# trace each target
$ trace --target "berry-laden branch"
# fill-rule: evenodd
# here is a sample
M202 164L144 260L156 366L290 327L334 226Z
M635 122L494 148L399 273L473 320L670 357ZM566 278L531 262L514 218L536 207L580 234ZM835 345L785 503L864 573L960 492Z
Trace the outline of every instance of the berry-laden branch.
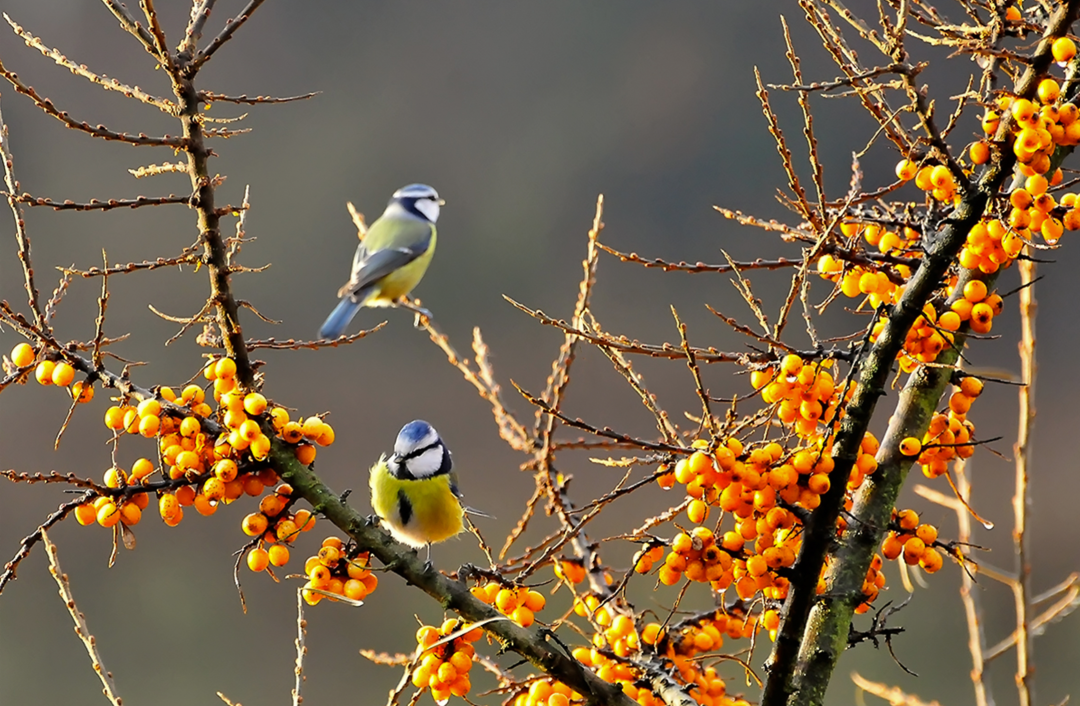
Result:
M857 497L853 517L826 575L827 592L817 601L816 591L822 565L831 548L848 478L878 398L883 395L893 362L903 347L908 333L964 245L969 234L1016 165L1011 139L1003 141L1000 159L990 165L945 220L897 304L893 306L880 335L860 369L859 383L834 444L835 467L830 476L831 488L810 518L784 612L784 620L770 659L771 667L763 696L762 706L823 703L832 672L846 642L854 610L873 555L887 529L888 519L912 461L900 453L900 441L908 436L922 436L951 376L951 367L922 366L909 380L881 448L878 471ZM1056 11L1015 90L1019 98L1032 98L1053 60L1051 49L1055 39L1066 34L1080 11L1080 0L1071 0ZM964 339L962 333L940 360L947 366L955 363Z
M416 552L392 540L389 535L348 506L308 468L298 461L291 447L275 443L269 460L296 492L356 542L361 552L367 551L408 582L436 599L445 609L453 611L472 623L500 616L495 609L474 597L463 582L448 578L424 562ZM610 706L635 704L615 685L604 682L569 655L541 628L524 629L509 621L497 620L483 627L507 649L519 654L547 674L558 679L585 696L587 704Z

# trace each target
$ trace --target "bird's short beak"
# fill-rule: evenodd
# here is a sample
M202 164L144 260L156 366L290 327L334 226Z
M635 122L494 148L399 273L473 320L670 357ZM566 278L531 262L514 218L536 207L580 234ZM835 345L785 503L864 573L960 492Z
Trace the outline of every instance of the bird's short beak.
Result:
M441 206L439 207L447 205L445 199L440 199L437 203Z

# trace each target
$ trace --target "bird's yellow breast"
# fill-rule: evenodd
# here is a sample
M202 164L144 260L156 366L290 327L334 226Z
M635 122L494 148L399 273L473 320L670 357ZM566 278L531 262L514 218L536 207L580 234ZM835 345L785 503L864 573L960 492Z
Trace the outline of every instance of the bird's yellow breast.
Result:
M435 250L437 235L432 225L431 243L427 250L414 260L385 276L378 281L366 301L367 306L389 306L402 297L408 295L416 285L420 282L429 266Z
M415 547L421 547L446 540L462 531L464 511L458 499L451 489L449 475L445 474L418 480L405 480L396 478L390 473L383 457L371 470L370 481L373 509L397 540Z

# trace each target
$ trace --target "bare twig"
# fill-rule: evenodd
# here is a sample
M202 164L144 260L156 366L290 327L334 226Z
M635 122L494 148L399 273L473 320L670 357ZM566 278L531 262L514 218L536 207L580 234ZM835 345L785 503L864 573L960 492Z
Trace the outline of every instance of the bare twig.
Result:
M75 602L67 575L63 573L59 564L57 548L49 539L45 531L41 529L41 538L49 559L49 569L58 586L59 593L75 623L75 631L83 643L90 657L94 669L102 683L104 694L114 706L121 706L121 698L117 693L111 674L103 665L95 638L91 635L84 615L78 608Z

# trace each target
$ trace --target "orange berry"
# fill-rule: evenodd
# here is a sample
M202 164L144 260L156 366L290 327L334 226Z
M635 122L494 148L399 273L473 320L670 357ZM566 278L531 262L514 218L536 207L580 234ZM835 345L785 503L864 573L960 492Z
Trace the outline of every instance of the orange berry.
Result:
M289 421L289 416L288 411L280 407L274 407L270 413L272 426L275 430L280 432Z
M196 495L196 491L194 487L190 486L184 486L177 489L176 494L177 500L182 507L191 506L194 502Z
M35 370L35 377L41 385L51 385L53 382L52 378L56 365L53 361L45 360L39 362Z
M897 521L899 525L904 531L911 532L915 530L919 523L919 518L917 513L912 510L909 509L903 510L897 515Z
M156 436L159 430L161 422L160 418L156 416L146 416L139 419L138 426L138 433L147 438Z
M917 456L921 453L922 445L920 441L914 437L907 437L901 441L900 447L900 451L902 455L910 457Z
M1057 101L1060 94L1060 87L1057 81L1052 78L1045 78L1038 84L1037 93L1040 101L1044 104L1051 104Z
M200 386L192 384L184 388L181 395L181 402L184 404L199 404L203 402L205 398L205 394Z
M534 612L538 612L544 608L546 604L546 600L543 594L535 591L529 590L525 596L524 605L530 610Z
M268 456L271 449L272 444L269 438L261 434L250 441L249 449L253 457L257 460L263 460Z
M248 554L247 561L250 570L254 572L260 572L266 569L270 562L269 557L269 553L261 547L253 548Z
M937 540L938 532L934 526L927 524L920 524L916 530L916 536L924 542L924 544L928 546L933 544Z
M267 406L267 401L265 397L259 393L250 393L244 397L243 404L245 411L249 414L255 416L262 414L265 410Z
M126 485L127 477L126 473L121 469L116 467L112 467L105 472L104 477L104 482L107 487L112 488L120 488Z
M290 556L289 549L283 544L273 544L268 551L270 563L278 567L284 566L288 563Z
M530 627L533 623L535 619L534 614L528 607L522 605L513 610L510 616L511 620L524 628Z
M303 465L309 465L314 461L316 454L316 450L315 446L304 444L296 446L295 454L298 461Z
M966 395L972 398L978 397L981 393L984 386L982 381L977 378L968 376L962 379L960 385L961 391Z
M695 524L701 524L708 516L709 510L708 505L700 500L694 499L689 505L687 509L687 516L689 520Z
M969 150L969 153L973 164L980 165L984 164L990 160L990 151L989 146L986 142L980 141L972 144Z
M1063 64L1068 62L1076 55L1076 45L1069 37L1060 37L1054 41L1051 49L1055 61Z
M971 312L971 329L977 333L988 333L992 328L993 311L991 307L983 301L974 305Z
M108 500L107 502L103 503L96 513L96 521L102 526L107 528L115 526L121 520L121 515L117 506L112 500Z
M66 387L72 383L74 379L75 371L73 367L66 362L60 362L53 368L52 378L52 382L59 387Z
M141 519L142 509L134 502L128 502L121 505L120 510L120 521L129 527L138 524Z
M303 421L301 427L303 435L306 439L313 441L319 438L322 434L324 425L321 419L317 417L309 417Z
M244 517L242 524L242 531L249 536L258 536L265 532L268 526L268 520L266 516L261 513L252 513Z
M328 424L324 423L322 426L322 432L319 437L315 440L318 445L325 447L333 444L336 437L333 428Z
M285 423L281 431L281 435L284 440L289 443L297 443L303 439L303 431L301 425L296 422L289 421Z
M234 377L236 373L236 365L234 360L230 358L221 358L213 365L214 369L214 376L219 379L228 379Z
M198 493L193 497L192 505L199 514L205 516L213 515L216 511L218 506L218 502L209 498L202 493ZM217 479L212 479L216 481Z
M10 357L13 364L21 368L27 367L33 363L36 356L34 349L27 343L23 342L15 345L10 354Z

